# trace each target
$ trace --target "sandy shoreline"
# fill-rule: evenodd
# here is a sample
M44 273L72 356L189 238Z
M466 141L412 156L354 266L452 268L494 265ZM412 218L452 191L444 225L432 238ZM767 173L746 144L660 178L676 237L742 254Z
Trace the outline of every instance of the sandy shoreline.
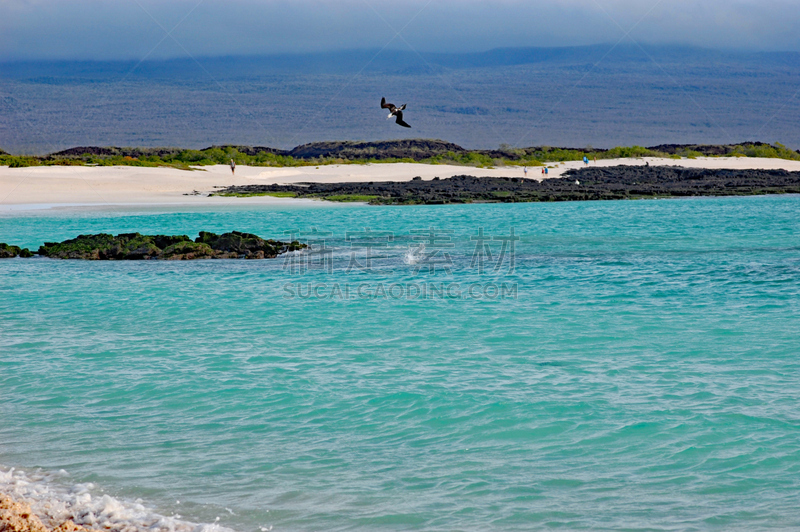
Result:
M18 168L0 167L0 211L32 210L56 207L88 207L122 205L165 206L169 205L200 206L249 205L296 205L315 203L311 200L264 196L245 198L211 197L206 196L217 187L257 184L289 184L307 182L329 183L383 181L408 181L419 175L424 180L467 174L480 177L526 177L522 167L476 168L459 166L404 163L341 165L275 168L238 166L234 176L226 165L209 166L197 171L187 171L168 168L122 167L49 166ZM654 158L601 160L589 166L641 165L645 164L717 169L782 169L800 172L800 161L757 158L716 158L700 157L696 159L664 159ZM580 161L548 164L548 178L558 178L566 170L586 166ZM541 167L528 167L527 178L542 179Z

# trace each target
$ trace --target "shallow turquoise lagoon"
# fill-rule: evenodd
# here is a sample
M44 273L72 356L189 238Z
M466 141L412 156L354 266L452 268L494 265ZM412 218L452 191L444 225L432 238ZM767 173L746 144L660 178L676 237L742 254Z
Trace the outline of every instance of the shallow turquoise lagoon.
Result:
M10 259L0 263L0 473L12 467L52 496L77 489L158 515L242 531L380 530L683 529L751 530L800 528L800 196L543 204L404 207L331 206L255 208L232 205L216 210L114 208L3 213L0 217L0 241L32 247L84 233L131 232L197 235L197 231L249 231L266 237L312 239L321 254L284 257L272 261L100 262Z

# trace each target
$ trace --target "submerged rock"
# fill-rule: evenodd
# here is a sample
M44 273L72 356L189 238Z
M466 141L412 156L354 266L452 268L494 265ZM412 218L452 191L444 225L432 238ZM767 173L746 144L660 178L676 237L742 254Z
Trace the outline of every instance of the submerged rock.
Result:
M59 243L46 242L38 250L38 255L62 259L105 260L144 260L149 259L180 260L236 258L251 258L255 259L274 258L279 254L305 248L307 245L296 242L288 243L262 239L257 235L233 231L219 235L201 230L199 237L193 242L187 235L143 235L139 233L120 234L116 236L108 234L83 235Z

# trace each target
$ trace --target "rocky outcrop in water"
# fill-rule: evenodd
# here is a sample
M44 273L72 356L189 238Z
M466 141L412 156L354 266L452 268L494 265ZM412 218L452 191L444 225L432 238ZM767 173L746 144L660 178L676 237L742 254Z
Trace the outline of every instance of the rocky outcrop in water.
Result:
M0 243L0 259L7 258L13 258L19 256L25 258L33 256L32 252L26 248L20 248L19 246L9 245L5 243Z
M307 246L296 241L290 243L264 239L256 235L235 231L219 235L201 230L199 237L193 241L186 235L169 236L165 235L143 235L139 233L120 234L116 236L108 234L83 235L59 243L47 242L39 248L38 254L46 257L62 259L105 260L146 260L150 259L175 260L214 259L235 258L256 259L275 258L280 254L305 248Z

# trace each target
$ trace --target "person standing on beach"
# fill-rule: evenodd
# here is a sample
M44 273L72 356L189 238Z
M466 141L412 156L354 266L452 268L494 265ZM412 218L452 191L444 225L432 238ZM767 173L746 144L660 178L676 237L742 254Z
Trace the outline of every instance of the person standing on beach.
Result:
M528 174L527 166L525 166L524 169L524 174L527 179L527 172Z
M234 173L235 175L235 167L236 165L234 159L231 159L230 162L230 167L233 175Z

